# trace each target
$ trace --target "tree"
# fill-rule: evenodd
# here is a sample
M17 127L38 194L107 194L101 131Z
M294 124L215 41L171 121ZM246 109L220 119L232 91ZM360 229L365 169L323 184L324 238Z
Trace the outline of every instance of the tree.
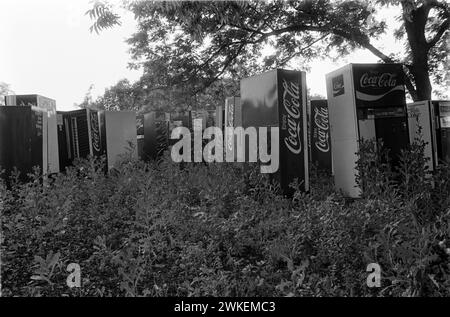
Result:
M0 106L6 105L5 104L5 102L4 97L8 95L13 94L13 91L11 90L9 85L3 82L0 82Z
M188 92L184 89L159 87L154 90L145 83L148 81L145 75L139 80L132 84L126 79L121 80L116 84L106 89L103 95L94 100L92 96L92 92L93 86L90 87L82 103L77 106L83 108L88 108L117 111L124 110L128 110L135 111L139 113L145 113L149 111L182 111L188 108L193 110L202 109L214 109L223 103L226 97L239 95L239 82L225 79L221 79L216 81L203 91L193 95Z
M149 84L153 86L172 87L176 85L189 86L194 95L220 78L227 77L235 78L250 75L269 68L284 66L297 57L306 61L319 56L330 56L337 52L341 56L357 48L367 49L384 62L404 62L407 76L407 88L414 100L431 99L432 91L431 80L439 84L449 79L450 4L444 0L400 0L344 1L322 0L226 1L216 2L194 1L151 1L142 0L124 2L127 9L132 11L138 21L138 31L129 39L134 67L143 67L145 74L149 74ZM400 6L402 26L396 33L397 38L405 40L405 54L401 56L388 56L373 45L373 39L381 37L386 30L386 23L376 19L376 11L383 6ZM98 31L119 24L119 17L113 13L108 3L97 1L88 13L95 21L92 29ZM261 50L268 45L275 47L276 53L261 60Z

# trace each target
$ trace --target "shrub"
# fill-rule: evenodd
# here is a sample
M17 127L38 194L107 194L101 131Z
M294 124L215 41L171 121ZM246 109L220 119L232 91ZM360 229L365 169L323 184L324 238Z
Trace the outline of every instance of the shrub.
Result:
M363 164L359 175L365 191L362 199L350 201L334 190L331 178L315 168L311 172L311 193L296 192L292 200L276 195L276 186L255 167L238 164L175 164L168 158L147 164L127 159L112 173L105 174L101 160L81 160L73 167L51 180L41 180L37 170L28 184L13 182L10 190L0 184L0 202L2 206L2 296L449 296L450 211L450 167L444 164L432 175L425 176L424 167L411 157L421 157L420 146L406 150L402 155L399 170L391 170L371 143L367 143L360 153L361 162L371 160L372 164ZM366 268L369 263L379 263L382 269L382 288L369 289L366 284L367 275ZM81 268L81 288L68 289L66 268L69 263L78 263ZM391 180L402 179L400 183Z

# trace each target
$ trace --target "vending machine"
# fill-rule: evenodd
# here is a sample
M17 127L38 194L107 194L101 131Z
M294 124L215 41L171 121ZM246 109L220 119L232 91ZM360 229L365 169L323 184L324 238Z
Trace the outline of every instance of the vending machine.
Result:
M41 108L46 110L47 118L47 122L44 128L44 136L48 145L47 152L48 161L47 174L58 173L60 170L59 162L58 137L57 132L56 101L52 99L38 95L11 95L5 97L5 102L6 106L31 106Z
M169 125L168 114L161 112L150 112L143 115L143 123L144 137L143 152L142 159L147 161L161 157L166 150L168 149L169 145Z
M279 183L283 194L290 196L294 193L294 189L289 186L296 178L301 190L308 191L309 187L308 159L306 106L307 106L306 76L305 72L277 69L259 75L248 78L242 80L240 85L242 114L242 128L255 127L279 127L279 170L272 175ZM246 140L244 146L248 147Z
M317 168L330 174L331 174L332 170L331 142L330 131L330 121L329 117L328 104L327 100L310 100L310 117L309 115L310 122L309 129L310 127L310 150L311 162L317 166Z
M169 124L169 145L171 146L179 141L177 139L173 139L171 138L172 132L175 128L179 127L183 127L187 128L192 131L192 115L191 111L178 111L180 112L175 112L168 114L170 115Z
M361 191L356 182L357 172L356 166L360 140L382 140L385 148L389 149L390 161L394 167L398 164L400 151L408 146L409 142L408 121L407 117L403 68L401 64L350 64L331 73L327 74L326 79L330 122L331 126L332 154L333 169L335 177L335 185L337 189L342 190L347 196L355 198L360 197Z
M136 119L136 113L129 111L98 111L99 122L100 140L101 143L102 155L106 155L108 169L113 169L124 155L130 155L132 158L137 159L137 142Z
M99 126L98 112L99 111L91 109L83 109L64 112L57 112L58 137L59 149L59 161L62 172L68 167L72 165L74 160L78 158L86 158L89 156L100 156L102 153Z
M408 111L409 128L411 143L414 139L419 138L425 142L425 157L428 158L428 167L431 172L442 162L450 162L450 101L434 101L422 101L411 103L407 105Z
M14 168L17 168L20 180L25 182L29 180L27 175L33 172L33 167L39 167L42 174L45 175L48 173L48 148L47 139L44 134L48 116L45 109L28 106L12 106L4 107L0 107L0 170L4 170L3 178L9 187L9 178Z
M436 137L438 160L442 161L450 164L450 101L432 101L433 106L436 120L436 125L435 123L436 131Z

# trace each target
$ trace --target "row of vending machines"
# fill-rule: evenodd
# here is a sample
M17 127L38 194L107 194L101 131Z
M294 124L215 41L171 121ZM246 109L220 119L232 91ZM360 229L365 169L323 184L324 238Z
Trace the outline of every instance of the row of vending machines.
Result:
M355 198L360 197L362 189L357 184L357 162L361 140L381 140L385 148L389 149L389 158L393 167L398 166L401 151L418 138L425 142L425 155L428 159L428 167L431 172L442 162L450 162L450 101L424 101L406 104L405 77L402 64L350 64L326 75L327 100L306 100L306 85L304 73L283 70L279 69L241 80L241 96L228 98L224 106L217 108L217 125L224 130L228 127L279 127L280 132L279 141L280 170L274 176L279 182L284 193L288 195L293 192L289 185L296 178L302 190L307 191L309 182L308 171L311 163L333 175L336 188L349 197ZM235 151L239 147L246 147L245 140L238 140L235 135L225 135L225 146Z
M15 169L20 173L19 179L24 181L28 180L28 174L33 172L33 167L39 167L41 174L45 176L62 172L78 158L86 158L90 155L95 156L106 155L106 167L113 168L120 158L127 154L137 158L136 119L135 113L123 111L117 112L86 109L64 112L56 111L56 101L39 95L16 95L5 97L5 106L0 107L0 168L4 171L1 177L9 183L9 178Z
M57 113L55 100L36 95L6 96L6 107L0 107L0 166L6 170L7 177L16 166L24 179L34 166L39 166L44 174L58 173L73 164L74 159L105 154L108 168L112 169L122 155L127 154L146 161L156 159L178 140L171 139L171 131L176 127L184 126L191 131L216 126L223 130L223 143L225 152L232 152L236 162L238 149L247 149L248 140L227 132L227 128L278 127L278 154L279 168L271 175L279 184L284 194L290 196L295 190L289 185L296 179L301 190L309 191L309 172L311 163L333 175L336 188L349 197L359 197L362 189L358 187L356 163L361 140L381 139L389 152L392 164L397 165L401 150L406 148L415 138L419 137L426 142L425 153L429 159L429 169L433 171L440 162L450 162L450 101L425 101L407 104L405 96L405 77L402 64L350 64L326 75L327 100L308 100L305 72L279 69L240 80L240 97L228 97L223 105L211 110L171 112L155 111L143 114L124 111L115 112L86 109Z

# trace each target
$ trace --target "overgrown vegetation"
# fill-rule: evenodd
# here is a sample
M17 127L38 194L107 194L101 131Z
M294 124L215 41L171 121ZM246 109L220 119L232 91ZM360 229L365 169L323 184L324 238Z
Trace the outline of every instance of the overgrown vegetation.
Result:
M255 168L226 164L176 165L167 159L147 165L141 162L126 160L114 173L104 174L101 161L85 160L42 186L38 172L28 184L13 183L11 191L2 186L0 193L2 227L1 270L3 296L450 296L450 166L442 165L431 177L416 158L423 152L418 144L402 154L400 171L393 171L385 166L375 146L368 144L362 147L359 165L360 179L364 184L364 198L350 202L333 189L331 178L315 168L312 172L312 188L309 194L297 192L291 200L274 195L273 185ZM382 269L381 288L368 288L366 267L369 263L378 263ZM78 263L81 267L81 288L68 288L66 283L68 263Z

